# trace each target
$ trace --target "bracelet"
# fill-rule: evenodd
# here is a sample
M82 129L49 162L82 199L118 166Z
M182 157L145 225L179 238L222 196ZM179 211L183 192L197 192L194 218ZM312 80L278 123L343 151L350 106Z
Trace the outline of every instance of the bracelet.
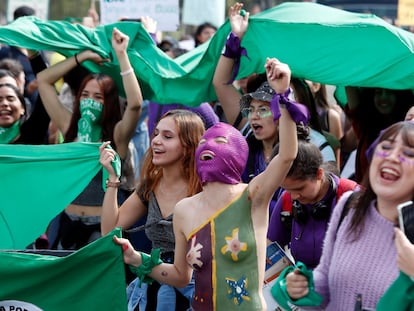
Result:
M121 77L122 76L125 76L130 74L134 72L133 68L132 67L127 70L123 71L120 72Z
M106 187L119 188L119 187L121 183L120 181L112 182L108 180L106 180Z
M79 54L75 53L74 56L75 61L78 67L79 66L81 65L79 61L78 60L77 55Z
M129 265L129 267L132 273L136 274L139 280L139 286L141 286L142 282L150 284L154 281L154 280L146 275L151 274L153 266L154 267L164 262L160 259L160 250L159 248L151 250L151 255L145 254L147 253L140 252L142 262L140 266L136 267Z

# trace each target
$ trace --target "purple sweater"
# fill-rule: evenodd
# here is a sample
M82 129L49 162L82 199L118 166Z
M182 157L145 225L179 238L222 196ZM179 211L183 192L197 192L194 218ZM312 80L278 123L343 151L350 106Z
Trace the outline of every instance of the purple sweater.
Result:
M320 263L314 271L315 290L324 297L325 311L345 311L354 310L355 303L357 294L362 294L362 308L375 308L380 298L397 277L399 273L396 260L397 256L394 240L394 224L380 215L372 201L365 222L364 230L356 241L351 242L346 238L351 237L347 232L353 210L343 220L338 230L337 227L344 203L352 192L347 192L342 196L333 212L325 239Z

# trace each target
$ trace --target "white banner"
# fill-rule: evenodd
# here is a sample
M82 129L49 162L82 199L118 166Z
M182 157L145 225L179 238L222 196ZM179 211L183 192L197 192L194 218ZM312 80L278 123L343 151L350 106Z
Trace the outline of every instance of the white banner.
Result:
M207 1L203 0L184 0L183 9L182 23L189 25L194 25L196 26L206 22L209 22L214 25L218 28L224 23L225 19L226 11L225 13L226 5L225 0L211 0Z
M49 0L35 0L37 1L29 0L8 0L7 5L7 22L9 23L13 21L13 14L16 8L17 8L24 5L30 7L34 9L36 13L35 16L36 16L44 20L47 20L49 15Z
M414 25L414 1L412 0L398 0L397 15L397 22L398 26L410 26Z
M157 30L164 31L177 31L179 24L179 7L178 0L100 0L100 15L101 23L104 24L112 23L118 21L122 18L138 19L143 16L148 16L157 21Z

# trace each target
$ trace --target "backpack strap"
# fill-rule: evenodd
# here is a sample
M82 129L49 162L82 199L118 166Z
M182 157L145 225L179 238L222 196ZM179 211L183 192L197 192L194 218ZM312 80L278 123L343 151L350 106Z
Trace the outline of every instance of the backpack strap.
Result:
M319 146L319 150L321 151L328 146L330 146L329 142L327 141L326 141Z
M281 210L280 215L282 224L283 224L285 230L287 231L290 235L292 230L293 210L293 204L291 195L287 191L283 191L278 200L282 200L281 206Z
M293 205L291 195L286 191L284 191L282 195L282 207L281 211L284 212L286 212L286 214L292 215L292 207Z
M355 189L358 185L357 182L354 181L349 179L344 178L340 178L339 181L336 198L337 198L337 202L344 192L351 191Z

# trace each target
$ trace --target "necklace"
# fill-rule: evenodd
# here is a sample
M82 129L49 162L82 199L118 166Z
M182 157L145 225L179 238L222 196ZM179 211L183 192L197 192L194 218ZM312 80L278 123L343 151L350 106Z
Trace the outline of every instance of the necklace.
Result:
M183 192L187 190L187 187L182 187L177 190L173 192L168 190L165 190L164 183L163 184L163 179L161 179L159 185L159 189L161 193L165 195L170 197L175 196L176 196L183 193Z

